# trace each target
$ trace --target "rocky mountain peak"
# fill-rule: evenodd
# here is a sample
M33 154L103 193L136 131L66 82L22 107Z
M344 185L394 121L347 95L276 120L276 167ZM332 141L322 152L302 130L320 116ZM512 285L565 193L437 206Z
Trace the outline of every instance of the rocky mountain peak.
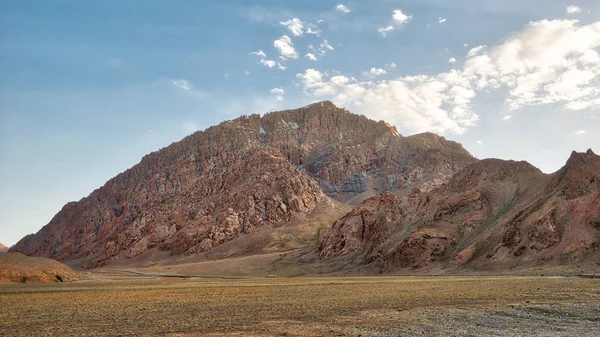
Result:
M169 146L144 157L140 163L120 174L82 200L68 204L37 234L23 238L12 250L61 260L97 256L91 266L99 266L121 258L133 258L152 248L176 254L193 254L205 251L258 229L271 228L292 222L299 215L308 216L318 209L327 213L337 205L326 196L353 205L371 196L388 191L406 195L415 188L428 191L446 182L455 172L476 161L462 146L432 134L403 137L392 126L382 121L374 121L325 101L312 104L302 108L240 117L195 133Z
M597 155L590 149L586 152L581 153L573 151L565 166L554 174L553 184L549 187L560 189L568 199L572 199L587 193L593 189L593 186L600 184L600 156Z

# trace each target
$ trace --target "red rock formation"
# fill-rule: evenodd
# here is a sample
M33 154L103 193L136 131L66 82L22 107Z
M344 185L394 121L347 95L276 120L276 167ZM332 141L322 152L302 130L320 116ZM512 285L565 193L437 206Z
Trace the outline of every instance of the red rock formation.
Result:
M432 264L444 268L454 268L464 265L471 268L494 270L518 267L580 263L584 261L600 261L600 158L590 150L586 153L573 153L565 166L555 174L547 175L527 163L489 159L468 166L459 172L446 184L428 193L413 192L409 197L397 198L386 193L366 200L345 217L336 222L326 234L320 246L320 255L324 258L347 256L360 263L375 263L384 271L406 268L421 268Z
M445 182L455 172L476 160L458 144L431 134L403 137L392 127L383 122L376 122L336 107L329 102L321 102L300 109L241 117L193 134L178 142L144 157L139 164L120 174L82 200L69 203L38 233L23 238L11 251L63 260L94 256L93 266L99 266L121 258L131 258L151 249L160 249L176 254L192 254L204 251L258 228L284 225L301 213L311 214L318 207L326 209L336 206L323 192L343 202L388 190L404 193L417 186L426 190Z

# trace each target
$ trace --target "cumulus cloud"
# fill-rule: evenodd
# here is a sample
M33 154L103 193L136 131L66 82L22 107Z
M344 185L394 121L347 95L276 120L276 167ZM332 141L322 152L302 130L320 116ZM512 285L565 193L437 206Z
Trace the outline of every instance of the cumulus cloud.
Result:
M519 32L512 35L497 45L475 47L468 52L466 59L460 67L439 74L406 76L383 79L371 79L364 81L338 73L322 73L312 68L297 75L297 80L306 93L315 98L327 98L339 104L348 106L373 118L386 120L412 132L430 131L440 133L463 133L476 124L479 118L472 108L473 102L478 93L498 90L499 95L504 95L505 104L513 110L526 106L551 104L568 111L586 110L594 114L600 109L600 23L582 24L575 20L544 20L529 23ZM345 80L341 80L335 76L343 76ZM505 116L504 121L511 117Z
M392 16L393 24L387 25L389 26L382 27L378 29L378 32L382 34L383 37L386 37L388 33L392 31L398 26L400 26L406 24L411 20L412 20L412 15L407 15L400 10L394 10L392 14Z
M284 91L282 88L274 88L270 90L270 93L275 96L276 99L281 102L284 98L283 96L285 92Z
M317 98L329 97L339 104L358 106L368 115L376 119L383 119L416 132L426 131L441 132L452 131L458 133L464 133L467 127L474 125L478 117L470 110L470 102L475 95L474 91L468 88L467 83L463 83L456 72L443 74L436 76L410 76L402 77L392 80L370 81L360 81L355 78L344 77L342 81L339 75L330 77L314 69L307 69L304 73L298 74L297 77L306 93ZM443 110L447 105L452 107L450 111Z
M302 36L304 32L304 24L301 20L297 18L292 19L284 22L280 22L280 25L285 26L293 35L298 36Z
M371 68L369 72L372 75L377 76L382 75L387 73L386 70L379 68Z
M292 42L291 38L286 35L284 35L279 39L274 41L273 46L280 52L281 56L285 59L296 59L298 58L298 54L295 49Z
M386 37L389 32L395 29L393 25L388 25L390 26L380 28L378 29L379 33L381 33L383 37Z
M411 16L405 14L400 10L394 10L393 13L392 17L395 23L399 25L407 23L412 19L412 15L409 15Z
M447 21L446 18L440 17L439 17L438 21L440 24L445 22Z
M575 135L579 135L577 136L585 134L587 132L584 130L579 130L575 132Z
M317 60L317 58L314 54L310 53L308 53L304 56L310 60L315 61Z
M273 94L278 95L282 95L284 94L284 90L280 88L274 88L270 90L270 93Z
M580 13L581 12L581 8L577 6L571 5L566 8L567 13L570 14Z
M387 64L386 66L393 69L394 68L395 68L398 66L394 63L390 63L392 64Z
M453 57L449 59L448 62L451 63L455 63L458 61Z
M504 116L503 119L504 120L506 121L511 119L513 117L510 115L506 115L508 116Z
M352 11L349 8L342 4L339 4L334 8L338 11L345 14L349 13Z
M507 102L511 109L517 109L525 105L561 104L565 110L578 110L600 108L600 58L598 51L600 44L600 22L584 25L575 20L544 20L528 24L523 31L512 36L498 46L488 47L479 46L470 51L462 74L479 88L497 88L504 87L509 90Z

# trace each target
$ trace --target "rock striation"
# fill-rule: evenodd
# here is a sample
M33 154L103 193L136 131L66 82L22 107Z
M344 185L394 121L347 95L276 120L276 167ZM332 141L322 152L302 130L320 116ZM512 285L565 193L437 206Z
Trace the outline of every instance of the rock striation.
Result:
M334 223L325 236L319 248L320 256L325 259L342 258L352 261L355 265L372 264L382 271L392 271L405 268L414 269L429 267L454 269L463 267L479 270L499 271L519 267L530 267L572 265L588 262L600 265L600 172L600 157L590 150L585 153L573 153L564 167L554 174L544 174L528 163L490 159L482 160L466 167L453 176L449 182L429 192L422 192L416 188L409 196L400 198L390 193L385 193L364 201L346 216Z
M80 201L69 203L38 233L24 237L10 251L62 260L92 258L89 267L98 267L122 258L133 258L153 248L175 254L194 254L206 251L259 228L271 228L288 224L300 214L308 217L317 210L322 211L339 207L331 198L351 205L384 191L392 191L401 195L416 187L429 190L447 181L458 170L476 161L461 145L432 134L403 137L394 128L383 122L376 122L337 107L330 102L320 102L298 109L241 117L195 133L172 145L144 157L140 163L115 177Z

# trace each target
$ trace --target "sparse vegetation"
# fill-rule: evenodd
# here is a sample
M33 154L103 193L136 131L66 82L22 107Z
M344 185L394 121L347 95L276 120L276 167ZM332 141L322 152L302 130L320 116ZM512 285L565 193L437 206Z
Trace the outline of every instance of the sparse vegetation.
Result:
M57 283L41 285L6 285L0 287L0 303L4 304L0 316L0 336L205 336L253 335L258 336L341 336L454 335L583 335L600 335L600 279L552 277L398 277L215 279L125 278L114 275L107 279L70 283Z

